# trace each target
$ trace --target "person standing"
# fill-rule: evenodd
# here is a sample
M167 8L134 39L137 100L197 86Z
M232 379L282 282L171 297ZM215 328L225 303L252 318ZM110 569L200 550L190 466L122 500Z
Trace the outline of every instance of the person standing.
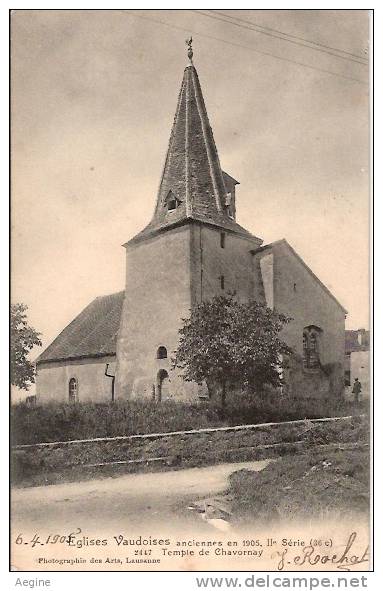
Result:
M354 382L352 392L354 395L354 399L355 403L359 403L360 401L360 395L362 390L362 386L360 381L359 381L358 377L356 377Z

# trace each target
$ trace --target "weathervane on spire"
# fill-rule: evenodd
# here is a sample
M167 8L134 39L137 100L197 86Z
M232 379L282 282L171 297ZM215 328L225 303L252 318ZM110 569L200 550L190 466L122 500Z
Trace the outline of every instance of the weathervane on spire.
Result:
M192 40L192 36L190 36L185 42L188 47L188 49L187 54L191 64L193 64L192 58L193 58Z

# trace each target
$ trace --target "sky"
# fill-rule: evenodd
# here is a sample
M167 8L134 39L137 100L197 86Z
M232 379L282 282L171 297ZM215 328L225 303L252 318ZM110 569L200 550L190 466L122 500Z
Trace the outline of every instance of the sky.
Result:
M125 243L147 224L152 215L186 60L185 38L192 33L194 58L223 169L241 182L237 190L237 221L266 243L285 238L348 311L346 328L369 327L369 102L368 67L353 60L349 53L365 58L368 52L369 12L350 10L225 10L225 14L269 28L294 35L294 43L240 27L188 10L17 10L12 13L11 47L12 69L12 301L27 303L30 323L41 333L44 348L95 297L121 290L125 281ZM343 49L342 58L302 46L302 39L314 40L317 48L332 52L322 46Z

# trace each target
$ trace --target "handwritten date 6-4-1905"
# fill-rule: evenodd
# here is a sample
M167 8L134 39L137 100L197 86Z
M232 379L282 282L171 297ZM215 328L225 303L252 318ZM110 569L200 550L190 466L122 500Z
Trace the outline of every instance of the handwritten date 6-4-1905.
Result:
M108 539L95 538L91 538L88 536L84 536L78 537L81 532L80 527L76 531L69 534L65 534L52 533L45 536L41 536L36 533L32 536L24 536L21 532L17 536L14 542L18 545L29 545L32 549L36 546L42 546L50 544L64 544L70 546L75 546L79 548L87 546L106 546L108 542Z

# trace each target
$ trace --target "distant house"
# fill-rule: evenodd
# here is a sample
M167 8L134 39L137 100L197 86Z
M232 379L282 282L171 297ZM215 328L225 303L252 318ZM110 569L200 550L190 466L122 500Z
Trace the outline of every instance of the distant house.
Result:
M364 329L359 329L355 330L345 330L345 386L349 388L350 395L352 390L352 384L357 376L362 385L362 399L369 396L370 383L369 376L370 339L370 332Z

